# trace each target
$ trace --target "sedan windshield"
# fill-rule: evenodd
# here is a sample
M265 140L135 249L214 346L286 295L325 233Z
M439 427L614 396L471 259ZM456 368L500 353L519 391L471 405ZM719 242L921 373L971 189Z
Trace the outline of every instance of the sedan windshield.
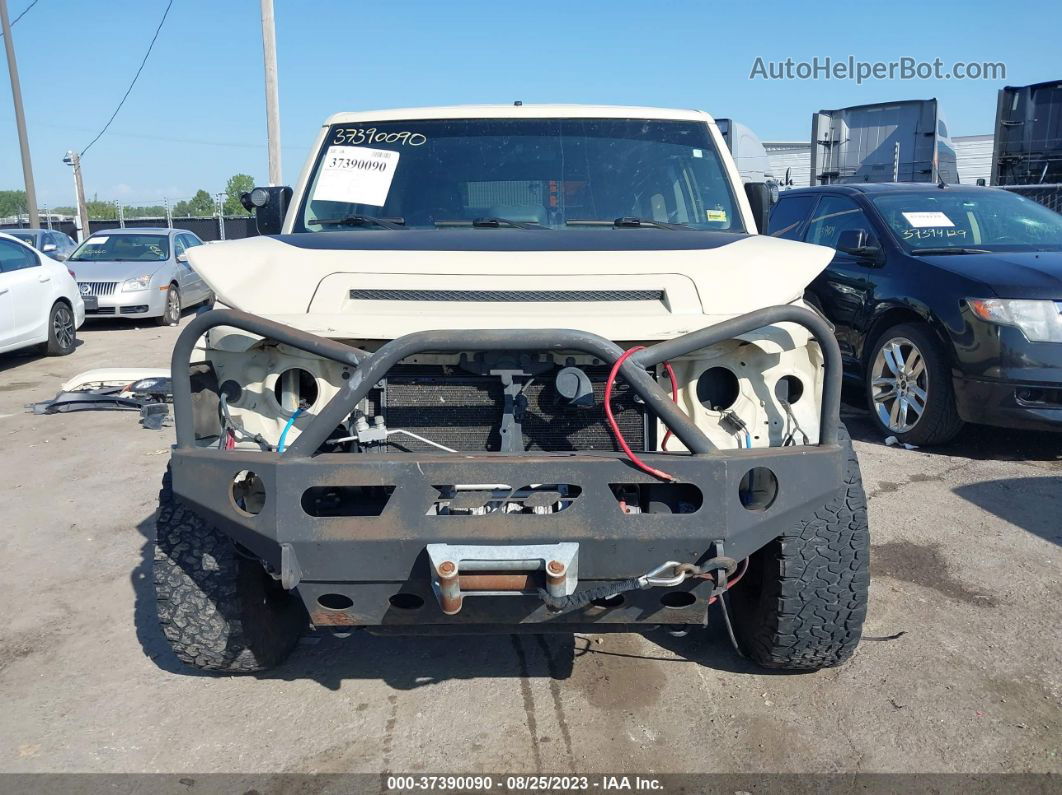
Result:
M902 246L912 252L938 253L946 249L985 251L1062 250L1062 216L1027 198L1002 190L953 191L946 188L928 193L900 193L874 196L872 200Z
M68 260L73 261L163 261L169 258L169 243L167 235L149 234L105 234L94 235L79 247Z
M737 205L706 124L697 122L635 119L469 119L377 123L369 127L341 123L331 127L317 159L296 227L298 231L350 230L479 228L484 230L531 226L535 229L651 228L744 231Z

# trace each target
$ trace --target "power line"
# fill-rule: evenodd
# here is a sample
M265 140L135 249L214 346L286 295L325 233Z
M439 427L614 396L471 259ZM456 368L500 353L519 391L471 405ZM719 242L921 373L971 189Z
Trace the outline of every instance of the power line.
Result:
M36 5L39 0L33 0L10 24L12 27L30 10ZM0 33L0 38L2 38L4 34Z
M146 52L128 88L113 114L96 137L81 151L80 155L83 157L96 141L100 139L107 130L121 109L136 83L145 65L173 4L173 0L169 0L167 6Z

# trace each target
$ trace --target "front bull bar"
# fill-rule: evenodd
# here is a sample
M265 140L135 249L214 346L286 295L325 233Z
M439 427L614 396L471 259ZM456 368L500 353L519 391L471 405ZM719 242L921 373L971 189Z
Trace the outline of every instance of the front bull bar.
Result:
M314 455L336 427L340 426L379 381L401 360L418 354L500 350L580 351L613 365L625 350L610 340L588 332L569 329L420 331L396 338L371 353L237 310L213 310L196 317L182 332L174 348L171 363L177 448L187 449L195 446L192 396L189 363L196 343L205 332L220 326L230 326L356 368L354 374L281 456L296 460ZM802 307L784 305L764 308L648 347L628 357L619 370L643 402L693 454L707 454L716 449L703 431L689 418L648 372L647 368L782 321L796 323L809 330L823 352L824 376L820 423L820 444L836 444L842 380L841 354L830 325L818 314Z
M514 547L569 544L579 549L579 590L640 575L661 561L703 561L723 548L736 559L748 556L813 510L839 486L844 454L837 444L842 360L830 327L819 315L794 305L762 309L640 350L620 366L632 389L691 452L645 454L703 495L703 507L693 513L632 515L619 512L611 484L643 484L653 479L627 465L621 455L605 452L363 455L316 453L323 443L395 364L419 353L497 350L580 351L614 364L624 349L600 336L577 330L427 331L399 337L371 353L239 311L215 309L196 318L183 330L173 351L172 368L177 444L172 460L174 492L233 539L267 563L288 589L297 587L315 625L558 625L562 622L605 624L704 624L712 581L692 578L683 587L693 599L679 607L645 590L631 594L622 607L603 609L593 606L553 613L539 599L478 599L455 615L444 597L432 608L433 571L425 549L500 544L510 553ZM809 330L823 351L824 377L818 446L718 450L647 371L654 365L779 322L794 322ZM203 334L218 326L233 327L348 366L352 377L283 453L239 449L224 451L197 446L189 367L195 344ZM575 483L584 491L572 507L553 515L432 516L424 511L439 496L435 483ZM308 516L300 502L309 487L352 484L393 488L393 497L380 515L327 518ZM776 501L762 512L743 508L734 497L742 476L753 466L769 467L781 485ZM234 472L255 471L269 496L260 515L248 515L233 504L230 488ZM325 608L326 597L346 596L353 606L342 609ZM397 596L426 604L414 611L392 607ZM467 584L494 588L495 580Z

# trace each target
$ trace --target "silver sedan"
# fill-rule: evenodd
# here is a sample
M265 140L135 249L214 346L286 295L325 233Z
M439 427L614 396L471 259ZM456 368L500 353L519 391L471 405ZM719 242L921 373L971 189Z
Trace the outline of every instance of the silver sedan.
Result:
M154 228L123 228L93 233L68 259L68 265L75 272L88 319L100 317L152 318L160 325L178 325L183 308L213 301L213 293L188 262L186 250L203 243L193 232L180 229Z

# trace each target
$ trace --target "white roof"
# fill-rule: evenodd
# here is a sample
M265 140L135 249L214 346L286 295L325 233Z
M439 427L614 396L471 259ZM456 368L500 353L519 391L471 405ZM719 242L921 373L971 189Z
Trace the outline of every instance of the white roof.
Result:
M627 106L563 104L493 104L489 105L468 105L393 109L337 113L328 118L324 124L377 122L383 121L471 118L628 118L697 121L713 121L708 114L699 110Z

